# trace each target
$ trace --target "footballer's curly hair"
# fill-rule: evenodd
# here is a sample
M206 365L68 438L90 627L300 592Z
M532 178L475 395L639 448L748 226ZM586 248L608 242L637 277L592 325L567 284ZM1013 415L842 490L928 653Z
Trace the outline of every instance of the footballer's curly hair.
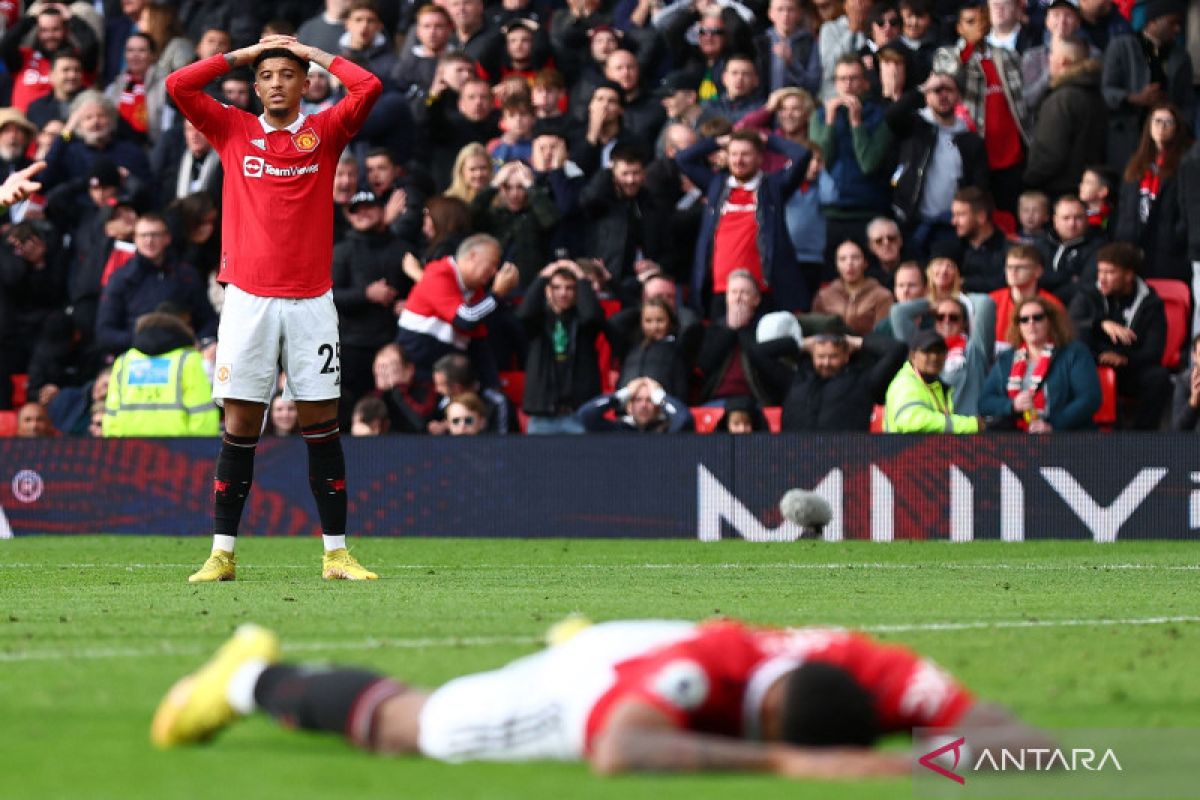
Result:
M817 662L809 662L792 671L786 678L781 738L792 744L811 747L868 746L873 744L880 734L871 695L844 670L834 666Z

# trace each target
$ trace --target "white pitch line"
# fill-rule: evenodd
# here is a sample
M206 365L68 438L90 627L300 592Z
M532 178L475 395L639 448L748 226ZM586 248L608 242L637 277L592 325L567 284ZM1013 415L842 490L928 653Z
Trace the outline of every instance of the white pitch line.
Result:
M571 569L594 570L631 569L659 570L682 569L748 569L807 570L865 569L884 570L951 570L974 571L1009 570L1047 571L1092 570L1165 571L1200 571L1200 564L1182 564L1102 563L1091 564L989 563L926 563L914 564L883 562L770 563L730 562L704 564L690 563L626 563L603 564L595 563L563 564L384 564L372 563L378 568L388 570L445 570L451 571L482 570L562 570ZM129 571L140 569L195 569L196 563L53 563L12 562L0 564L0 569L122 569ZM258 566L244 565L241 570L263 572L275 569L290 570L316 569L315 564L275 564Z
M1160 616L1143 618L1105 619L1015 620L897 624L885 623L849 626L853 629L874 633L927 632L951 632L971 630L1102 626L1144 626L1189 623L1200 623L1200 616ZM504 635L500 636L394 638L371 638L355 641L345 640L323 641L289 641L284 646L286 653L353 650L458 648L503 645L532 645L542 642L541 636ZM164 643L150 648L94 648L0 652L0 663L65 660L97 660L115 658L145 658L165 656L200 655L211 651L211 646L198 644L178 645Z
M965 622L898 624L887 624L860 626L861 630L874 633L885 633L959 631L974 630L1101 626L1141 626L1200 622L1200 616L1166 616L1158 617L1127 619L1117 619L1033 620L1024 620Z

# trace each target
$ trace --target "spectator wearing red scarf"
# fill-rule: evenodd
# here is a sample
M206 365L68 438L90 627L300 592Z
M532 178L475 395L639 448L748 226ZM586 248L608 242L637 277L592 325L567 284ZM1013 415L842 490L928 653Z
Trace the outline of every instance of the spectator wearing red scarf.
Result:
M1186 254L1186 236L1182 219L1183 210L1177 178L1179 166L1191 142L1190 125L1172 104L1157 104L1147 117L1139 146L1126 167L1118 205L1115 241L1131 242L1141 247L1145 255L1145 267L1140 277L1162 277L1191 281L1191 270Z
M1033 433L1045 433L1064 430L1085 430L1094 428L1093 417L1101 402L1101 393L1094 360L1088 348L1079 341L1073 341L1069 320L1055 301L1042 297L1025 299L1015 307L1010 317L1006 338L1012 348L1000 356L985 382L980 408L982 415L1010 421L1018 429Z

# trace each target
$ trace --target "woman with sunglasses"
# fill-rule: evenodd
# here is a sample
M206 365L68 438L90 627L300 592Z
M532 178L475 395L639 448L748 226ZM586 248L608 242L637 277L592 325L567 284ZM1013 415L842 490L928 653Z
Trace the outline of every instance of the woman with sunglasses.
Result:
M1013 348L1000 355L986 380L980 405L981 415L1010 422L1016 429L1036 433L1094 429L1093 416L1101 404L1101 392L1094 360L1088 347L1072 339L1071 325L1061 309L1053 302L1040 296L1022 301L1013 311L1006 338Z
M929 291L928 297L892 305L890 319L895 337L902 341L909 341L918 328L932 327L947 343L947 358L941 374L942 381L952 387L956 413L977 416L984 383L990 369L995 340L995 303L986 295L961 293L961 274L956 263L948 258L934 258L927 268Z

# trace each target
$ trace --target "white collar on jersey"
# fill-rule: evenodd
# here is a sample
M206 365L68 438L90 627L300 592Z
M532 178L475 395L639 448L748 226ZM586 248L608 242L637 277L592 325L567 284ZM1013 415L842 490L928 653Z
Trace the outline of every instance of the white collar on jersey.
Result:
M762 736L761 716L763 699L767 691L782 675L797 668L803 663L801 659L788 656L776 656L763 663L752 673L747 682L743 700L743 729L745 738L752 740L761 740Z
M740 188L752 192L757 192L763 174L760 170L753 178L748 181L743 182L730 175L727 178L727 186L731 189L736 189Z
M270 133L283 130L289 133L294 134L298 132L306 119L306 115L301 112L295 121L282 129L276 128L267 123L265 114L259 115L258 119L263 129L264 133Z

